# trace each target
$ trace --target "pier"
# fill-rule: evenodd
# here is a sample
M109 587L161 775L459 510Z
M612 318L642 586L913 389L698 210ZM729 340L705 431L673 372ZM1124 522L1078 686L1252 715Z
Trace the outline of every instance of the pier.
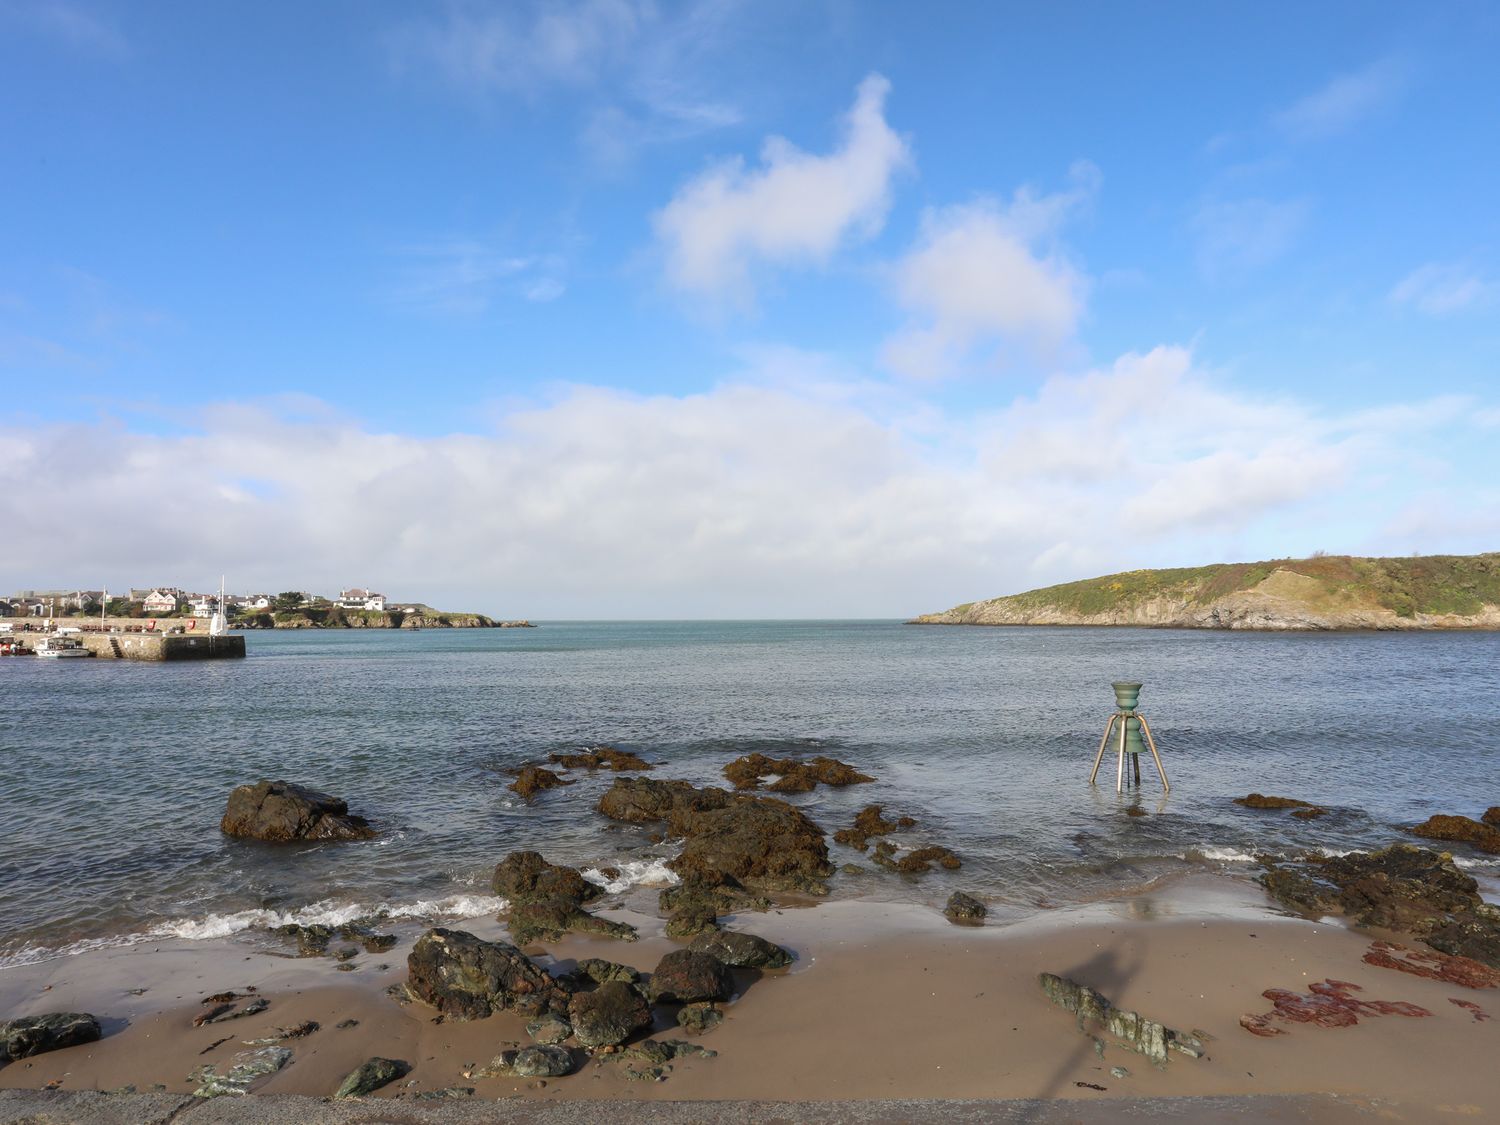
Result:
M0 631L0 635L25 652L33 652L39 642L51 636L64 635L78 641L97 658L148 661L162 661L243 658L246 652L245 637L241 634L209 635L207 620L197 620L195 629L186 629L187 619L167 619L151 631L139 619L100 619L58 618L51 622L33 617L0 619L0 624L11 624L11 632ZM81 630L61 634L63 628Z

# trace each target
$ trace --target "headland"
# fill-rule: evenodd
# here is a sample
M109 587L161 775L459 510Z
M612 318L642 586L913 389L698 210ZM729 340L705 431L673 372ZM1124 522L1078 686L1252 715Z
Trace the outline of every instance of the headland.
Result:
M1474 555L1389 558L1329 556L1124 572L958 605L946 611L918 616L910 624L977 625L1121 626L1290 631L1363 630L1500 629L1500 552Z

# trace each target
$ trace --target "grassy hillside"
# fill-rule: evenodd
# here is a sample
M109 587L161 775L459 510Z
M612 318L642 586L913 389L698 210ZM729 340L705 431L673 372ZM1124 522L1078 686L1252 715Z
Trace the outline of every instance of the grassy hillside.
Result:
M1320 612L1379 608L1405 619L1421 615L1477 615L1487 606L1500 606L1500 552L1470 556L1423 556L1400 558L1370 558L1331 556L1126 572L1024 592L983 603L967 603L939 616L951 619L973 614L979 607L1021 614L1040 611L1087 616L1130 611L1134 606L1160 599L1180 603L1186 608L1206 608L1233 594L1262 591Z

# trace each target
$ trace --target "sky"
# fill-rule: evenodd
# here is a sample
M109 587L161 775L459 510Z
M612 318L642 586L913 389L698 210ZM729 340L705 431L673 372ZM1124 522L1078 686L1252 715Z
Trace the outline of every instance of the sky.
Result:
M158 0L0 0L0 550L0 588L151 586L331 592L353 584L450 608L529 618L895 617L1113 571L1327 553L1406 555L1500 550L1500 7L1485 3L901 3L773 0L199 4Z

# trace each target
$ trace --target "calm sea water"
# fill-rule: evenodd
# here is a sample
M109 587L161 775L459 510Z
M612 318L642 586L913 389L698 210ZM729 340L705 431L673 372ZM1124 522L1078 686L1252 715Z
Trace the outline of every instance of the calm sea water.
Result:
M963 870L911 878L878 871L835 877L835 895L938 902L959 887L1020 911L1079 901L1204 866L1241 867L1252 853L1381 846L1435 811L1475 814L1500 801L1500 634L1237 634L1190 631L907 627L893 622L554 623L534 630L251 633L245 661L164 665L0 659L0 965L150 935L212 936L281 920L347 917L381 907L409 916L450 917L489 911L487 872L510 849L536 848L558 862L620 865L647 882L673 850L592 811L610 775L589 777L527 805L505 789L509 769L557 750L610 742L664 764L655 775L722 784L722 764L753 749L776 755L832 754L877 776L877 783L792 797L831 834L869 802L919 819L911 843L944 842L962 854ZM230 788L263 777L291 779L342 795L383 830L379 843L275 848L225 839L216 828ZM1159 739L1174 790L1164 799L1147 761L1143 791L1117 798L1108 762L1096 789L1085 783L1118 678L1145 681L1141 705ZM1334 814L1312 822L1237 808L1229 799L1256 790L1323 802ZM1497 860L1463 859L1488 882ZM834 845L836 863L863 859ZM1122 815L1134 803L1151 815Z

